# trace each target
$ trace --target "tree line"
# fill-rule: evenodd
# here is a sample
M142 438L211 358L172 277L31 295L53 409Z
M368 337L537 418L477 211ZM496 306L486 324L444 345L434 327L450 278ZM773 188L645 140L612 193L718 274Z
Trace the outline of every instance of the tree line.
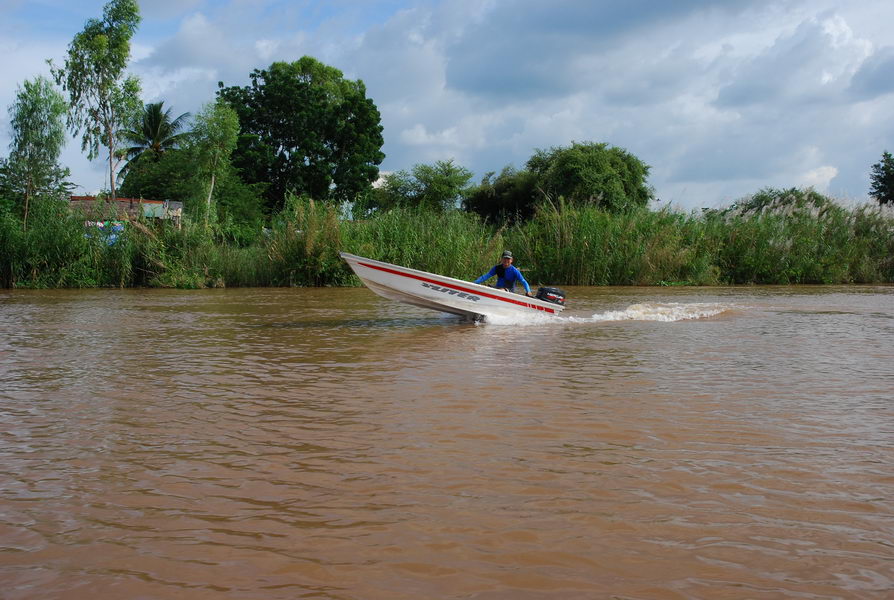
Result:
M127 72L131 41L141 21L137 0L111 0L104 6L102 18L90 19L70 43L63 65L50 64L51 80L41 76L22 83L9 110L12 135L9 157L0 159L0 210L18 215L25 230L34 197L63 197L71 191L70 171L58 163L67 129L80 138L82 149L91 160L102 157L108 162L108 195L182 201L192 218L217 227L233 240L248 243L283 207L290 194L341 207L355 218L370 218L399 208L420 207L436 211L462 210L495 224L511 224L531 219L541 204L593 207L616 214L647 208L655 193L647 183L650 167L628 151L607 144L585 141L535 151L522 168L508 166L473 183L473 172L449 159L380 175L384 141L380 113L360 80L346 79L341 71L308 56L252 71L248 86L219 84L216 96L195 115L175 113L161 101L143 103L139 79ZM894 160L887 150L871 170L871 195L881 204L894 203Z

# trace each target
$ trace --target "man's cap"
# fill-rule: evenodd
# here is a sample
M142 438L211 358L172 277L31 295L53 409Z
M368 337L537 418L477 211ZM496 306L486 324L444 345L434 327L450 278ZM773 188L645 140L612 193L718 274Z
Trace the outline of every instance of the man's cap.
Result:
M502 258L513 258L512 252L507 250L505 250L506 251L503 251L501 259Z

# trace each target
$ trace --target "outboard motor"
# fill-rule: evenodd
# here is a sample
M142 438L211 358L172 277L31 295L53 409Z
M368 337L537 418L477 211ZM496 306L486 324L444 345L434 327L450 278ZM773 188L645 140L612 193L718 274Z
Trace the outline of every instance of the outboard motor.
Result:
M555 287L539 287L535 297L541 300L563 306L565 305L565 298L566 296L564 291Z

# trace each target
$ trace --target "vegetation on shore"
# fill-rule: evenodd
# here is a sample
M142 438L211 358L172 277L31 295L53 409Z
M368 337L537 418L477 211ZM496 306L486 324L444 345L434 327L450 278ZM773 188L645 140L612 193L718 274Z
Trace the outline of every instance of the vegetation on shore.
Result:
M65 203L43 199L35 200L27 230L12 212L0 213L0 286L36 288L75 287L129 287L342 286L359 284L337 252L343 251L464 279L473 279L490 267L503 248L511 248L532 284L581 285L841 284L894 282L894 220L875 207L844 208L812 190L765 190L726 210L683 213L669 208L612 213L595 206L567 206L563 202L539 204L532 219L497 228L474 214L460 210L442 211L424 207L398 207L363 220L347 220L334 206L291 195L268 229L261 231L248 243L236 243L222 226L209 227L199 220L188 220L179 231L169 223L128 222L114 243L97 229L85 229L85 216L71 211Z

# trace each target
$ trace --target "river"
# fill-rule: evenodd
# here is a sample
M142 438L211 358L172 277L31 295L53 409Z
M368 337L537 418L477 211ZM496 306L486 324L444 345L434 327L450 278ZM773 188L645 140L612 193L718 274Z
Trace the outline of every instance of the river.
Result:
M819 599L892 598L894 575L894 287L734 287L726 288L571 288L564 316L514 323L471 323L382 299L365 289L89 290L0 290L0 598L18 599L487 599Z

